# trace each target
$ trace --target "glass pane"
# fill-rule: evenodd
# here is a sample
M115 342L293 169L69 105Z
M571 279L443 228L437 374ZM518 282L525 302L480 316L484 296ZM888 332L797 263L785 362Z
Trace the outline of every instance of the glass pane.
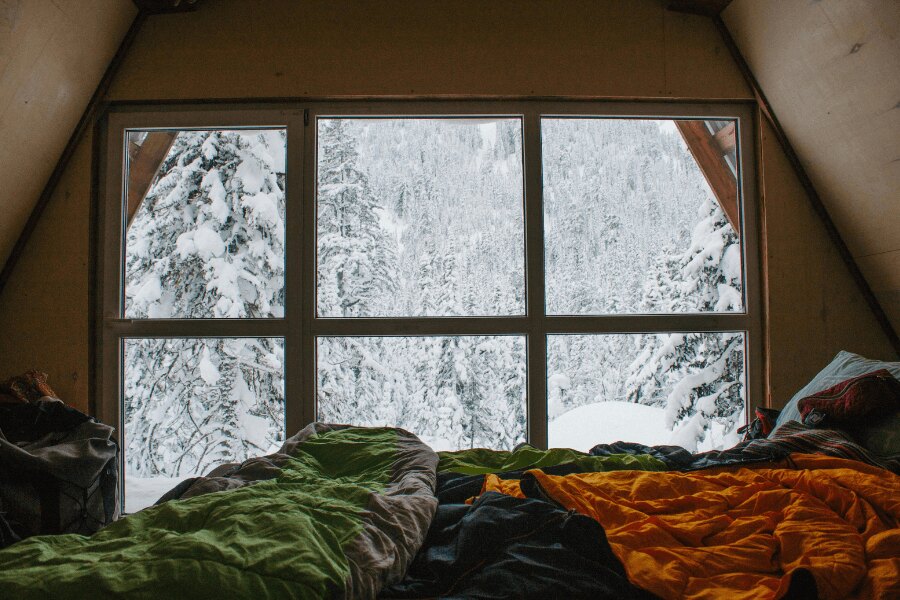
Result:
M331 118L318 120L317 267L317 312L322 317L484 316L524 314L524 235L522 146L521 120L512 118Z
M550 447L570 447L587 452L595 444L623 441L648 445L667 444L681 446L693 452L731 447L741 439L736 430L746 422L745 335L741 332L581 335L548 335L548 438Z
M398 426L411 431L436 450L453 450L477 447L511 449L526 438L526 413L525 338L521 336L454 336L450 337L321 337L317 341L318 417L320 421L361 425Z
M733 121L690 121L596 118L547 118L542 120L544 229L545 233L546 302L548 314L616 314L736 312L744 311L742 270Z
M125 511L133 512L151 504L183 478L202 475L223 462L237 462L276 451L284 441L284 344L282 338L197 338L189 339L126 339L124 357L124 403Z
M250 318L283 317L284 298L285 180L286 130L205 130L201 131L131 131L127 133L125 269L125 316L129 318Z

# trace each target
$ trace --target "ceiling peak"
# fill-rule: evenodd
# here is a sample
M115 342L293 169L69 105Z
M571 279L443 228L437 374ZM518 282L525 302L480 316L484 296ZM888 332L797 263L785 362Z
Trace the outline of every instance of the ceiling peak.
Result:
M132 0L139 10L147 14L156 14L167 13L184 12L196 10L197 6L201 0Z

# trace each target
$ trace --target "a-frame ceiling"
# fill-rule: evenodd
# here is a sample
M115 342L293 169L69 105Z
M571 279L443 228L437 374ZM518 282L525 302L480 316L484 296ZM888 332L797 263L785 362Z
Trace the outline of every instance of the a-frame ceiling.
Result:
M710 15L719 14L762 87L829 214L896 331L900 329L900 62L900 2L887 0L659 0L672 9ZM4 142L0 147L0 265L7 261L84 111L138 12L131 0L0 0L0 138ZM140 0L148 8L190 8L193 0Z
M900 2L889 0L733 0L721 16L756 77L836 227L896 331L900 330Z
M135 5L126 0L0 0L0 146L0 265L5 264L81 118L90 100L137 13Z

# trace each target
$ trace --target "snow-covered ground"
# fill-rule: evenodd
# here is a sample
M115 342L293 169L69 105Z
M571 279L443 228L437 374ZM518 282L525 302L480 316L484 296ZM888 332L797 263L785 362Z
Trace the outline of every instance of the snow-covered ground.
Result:
M661 408L618 401L611 401L584 405L569 411L550 421L548 425L548 441L550 447L566 447L585 452L597 444L619 441L635 442L650 445L668 444L673 432L665 427L665 411Z
M144 478L126 475L125 482L125 513L133 513L152 505L164 494L174 487L185 478L175 477L158 477Z
M423 442L437 452L446 451L455 451L459 449L452 441L442 437L434 435L420 434L416 434L421 440Z
M714 449L724 449L732 447L740 441L742 437L736 431L741 422L736 422L731 428L714 421L709 424L709 429L704 432L692 427L691 421L673 431L665 426L665 409L640 404L617 401L610 401L584 405L562 414L548 423L548 441L550 447L566 447L587 452L594 445L619 441L640 443L646 445L674 445L683 447L691 452L702 452Z

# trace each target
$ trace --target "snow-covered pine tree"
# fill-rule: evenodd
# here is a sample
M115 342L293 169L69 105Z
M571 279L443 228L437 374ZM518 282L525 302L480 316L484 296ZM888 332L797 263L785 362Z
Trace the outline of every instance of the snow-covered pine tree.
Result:
M318 246L317 293L319 315L334 317L385 316L393 313L397 284L397 264L396 241L383 229L379 215L386 209L368 184L368 179L357 167L358 156L353 123L345 119L320 120L319 138L317 242ZM318 382L319 418L327 421L374 425L394 423L394 409L388 404L395 395L391 387L392 377L388 368L379 364L391 355L385 351L389 344L380 338L335 338L320 340Z
M348 119L341 130L326 140L335 150L320 149L320 160L340 155L334 164L352 164L354 173L343 180L366 186L368 197L386 200L372 210L375 222L396 247L395 285L378 316L427 316L474 315L514 312L524 306L522 252L507 253L502 250L521 247L521 219L509 219L510 207L520 211L521 202L509 194L521 192L521 158L516 121L474 126L424 120L378 120ZM348 353L337 338L321 341L318 364L320 417L363 423L381 422L402 425L444 448L494 444L499 440L521 441L524 430L524 373L496 365L525 362L523 340L459 337L367 338L361 341L366 355ZM341 252L339 235L324 239L329 248L319 255ZM336 291L337 284L319 283Z
M126 238L126 316L133 318L201 318L282 317L284 296L284 194L285 132L274 131L188 131L178 133L156 179L129 227ZM181 476L203 472L224 460L238 460L278 447L284 436L283 345L280 339L197 338L128 340L125 351L125 454L127 471L136 476Z
M344 119L320 120L319 139L317 222L318 267L317 272L318 311L321 316L342 317L367 316L382 316L390 312L390 305L396 286L396 249L393 241L380 226L379 213L384 207L369 187L367 178L357 167L356 141L348 130L352 126Z
M649 334L641 337L642 351L629 368L630 373L625 385L628 401L665 407L667 425L675 431L672 442L692 450L730 445L737 441L736 429L742 424L744 413L744 339L741 333L696 333ZM701 220L693 230L689 250L662 257L656 262L653 275L648 280L643 301L645 305L662 306L672 312L700 312L738 310L742 309L740 245L738 238L716 201L708 196L700 207Z
M478 374L480 384L486 388L486 396L490 409L488 420L488 437L478 444L485 447L512 448L525 441L527 429L526 384L526 361L525 338L518 336L497 336L480 338L479 347L481 355L474 368Z
M421 431L442 445L453 448L489 447L511 448L525 439L525 411L524 390L525 380L524 339L516 336L452 336L433 339L416 338L420 351L418 376L431 378L423 380L423 401L430 409L425 413ZM427 348L427 353L422 353L421 348Z

